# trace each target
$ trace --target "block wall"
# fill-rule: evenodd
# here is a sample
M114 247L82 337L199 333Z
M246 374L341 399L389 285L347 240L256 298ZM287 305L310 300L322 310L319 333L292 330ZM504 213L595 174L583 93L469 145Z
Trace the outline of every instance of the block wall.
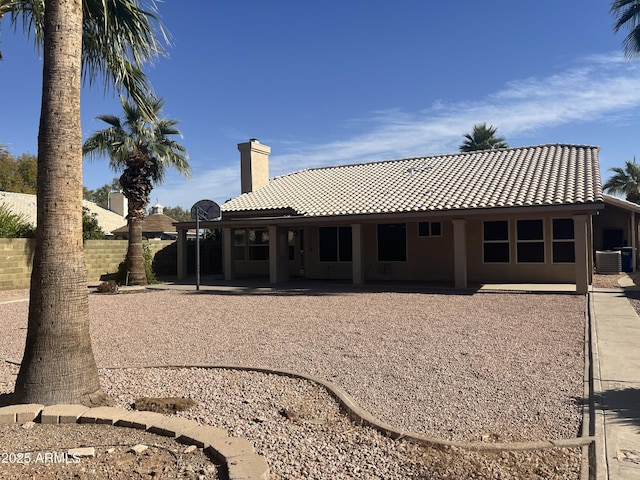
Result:
M12 239L0 238L0 290L18 289L29 288L35 242L35 239ZM127 251L127 240L87 240L84 244L85 262L87 266L87 278L90 283L96 283L104 276L117 272L118 266L124 259ZM147 242L154 257L154 270L159 275L170 275L176 273L176 242L172 240L165 241L151 241Z

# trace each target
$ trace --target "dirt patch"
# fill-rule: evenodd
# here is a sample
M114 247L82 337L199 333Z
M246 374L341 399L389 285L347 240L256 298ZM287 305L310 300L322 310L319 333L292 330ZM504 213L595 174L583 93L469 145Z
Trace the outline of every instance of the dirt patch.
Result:
M133 429L103 425L45 425L30 423L23 425L0 425L0 443L2 447L0 462L0 479L27 478L41 480L54 480L72 478L80 480L99 478L108 480L125 479L182 479L219 478L220 466L213 463L201 449L181 444L170 438ZM95 456L84 456L92 449Z
M179 397L156 398L152 397L143 397L136 399L132 406L133 410L148 411L170 415L180 411L188 409L196 405L196 402L189 398Z

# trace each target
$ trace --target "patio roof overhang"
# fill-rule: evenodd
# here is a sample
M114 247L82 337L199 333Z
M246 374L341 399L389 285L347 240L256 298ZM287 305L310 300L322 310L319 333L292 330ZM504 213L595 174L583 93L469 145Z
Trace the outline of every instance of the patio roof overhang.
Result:
M266 212L260 211L244 212L240 215L235 212L223 212L223 220L215 221L200 221L200 229L265 227L270 225L291 226L317 224L347 224L370 223L396 221L415 221L419 219L438 218L457 218L498 217L508 215L519 215L556 214L563 215L596 214L605 207L605 202L591 202L593 203L574 204L518 206L465 209L431 210L391 212L375 212L367 214L355 214L316 216L309 216L294 214L290 211L280 215L271 215L272 211ZM179 222L174 224L177 230L196 229L196 221L190 222ZM640 204L638 207L638 213L640 213Z

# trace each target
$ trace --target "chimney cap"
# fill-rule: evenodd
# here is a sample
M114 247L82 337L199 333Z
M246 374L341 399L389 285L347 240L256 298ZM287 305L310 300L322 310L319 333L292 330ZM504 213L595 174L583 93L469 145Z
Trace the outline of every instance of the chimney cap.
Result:
M260 139L255 138L251 138L250 141L252 143L260 143L259 140Z

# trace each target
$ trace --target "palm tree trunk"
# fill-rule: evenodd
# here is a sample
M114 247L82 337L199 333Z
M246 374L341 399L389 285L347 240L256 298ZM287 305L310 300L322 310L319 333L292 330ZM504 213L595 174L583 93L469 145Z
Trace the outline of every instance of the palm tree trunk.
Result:
M145 216L146 207L149 202L149 195L152 188L151 181L151 161L147 155L134 151L127 160L127 166L120 178L120 183L123 188L123 192L128 201L128 225L129 229L127 259L128 285L147 285L147 280L144 262L144 257L142 224Z
M147 280L144 262L144 256L142 228L143 219L136 216L129 219L129 233L127 259L127 267L129 275L129 285L147 285Z
M87 281L83 253L82 228L82 139L80 115L81 52L82 30L82 0L52 0L46 2L44 40L43 90L38 142L37 211L37 233L31 281L28 328L24 355L16 382L14 401L18 403L39 403L47 405L59 403L78 403L93 404L106 398L101 394L97 369L90 342Z
M631 192L626 194L626 200L633 203L640 204L640 193L636 192Z

